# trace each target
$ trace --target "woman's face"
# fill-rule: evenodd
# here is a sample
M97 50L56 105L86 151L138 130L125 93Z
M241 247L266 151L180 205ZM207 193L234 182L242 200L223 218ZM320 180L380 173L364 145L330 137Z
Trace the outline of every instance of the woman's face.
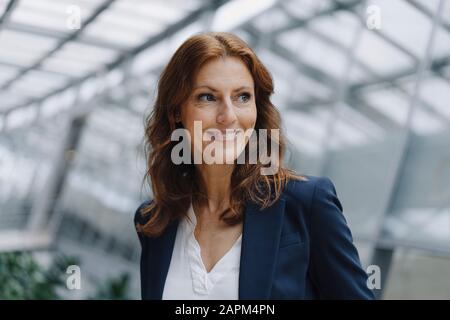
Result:
M226 57L211 60L204 64L195 77L191 94L181 109L180 119L184 128L188 130L191 138L191 150L201 151L203 155L211 154L224 163L235 159L243 151L248 140L248 136L244 137L242 133L254 128L257 116L257 111L255 102L254 85L253 77L243 62L238 57ZM199 121L201 125L201 130L194 130L194 121ZM194 145L192 138L199 139L203 143Z

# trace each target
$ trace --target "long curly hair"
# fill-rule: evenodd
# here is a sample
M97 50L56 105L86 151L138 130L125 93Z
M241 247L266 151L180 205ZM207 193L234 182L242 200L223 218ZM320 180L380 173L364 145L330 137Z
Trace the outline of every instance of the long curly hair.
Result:
M171 160L172 148L178 143L171 140L171 135L174 130L183 126L174 117L191 93L195 76L204 63L216 58L230 56L240 58L247 67L253 77L257 112L257 118L254 129L257 135L259 129L267 129L267 138L271 139L271 129L279 129L277 169L276 173L271 175L261 175L261 169L265 166L259 160L254 164L247 163L235 165L231 177L229 206L219 217L228 224L233 225L242 221L246 204L250 200L264 209L278 200L289 179L308 180L302 175L298 175L294 171L284 167L283 160L285 153L285 138L281 130L281 121L280 114L270 100L274 90L273 81L269 72L249 46L241 39L234 34L222 32L209 32L194 35L187 39L177 50L163 70L158 83L157 95L152 111L145 119L145 152L147 167L143 182L148 182L153 192L153 201L141 209L142 217L148 216L144 224L136 226L137 230L151 237L159 236L171 222L185 216L192 201L200 205L205 204L207 200L205 188L194 164L174 164ZM244 151L248 153L248 142Z

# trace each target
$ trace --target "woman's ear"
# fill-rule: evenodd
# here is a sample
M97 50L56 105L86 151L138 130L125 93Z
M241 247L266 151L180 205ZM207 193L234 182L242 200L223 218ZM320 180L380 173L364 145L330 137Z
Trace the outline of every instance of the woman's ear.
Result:
M180 113L181 112L177 111L175 113L175 121L176 123L180 123L181 122L181 118Z

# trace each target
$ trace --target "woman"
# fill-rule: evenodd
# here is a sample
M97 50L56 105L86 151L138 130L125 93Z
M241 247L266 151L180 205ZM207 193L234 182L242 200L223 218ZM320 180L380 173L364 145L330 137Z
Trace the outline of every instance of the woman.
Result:
M234 35L227 33L205 33L192 36L180 46L163 71L158 84L158 92L153 111L146 120L146 150L148 168L146 176L153 190L153 199L142 204L135 213L135 223L142 248L141 263L141 290L143 299L372 299L373 295L366 285L367 276L362 268L332 182L327 177L301 176L282 166L285 147L284 137L280 132L280 115L270 100L273 84L270 74L246 43ZM270 163L261 154L262 150L270 154ZM255 161L250 162L250 154L260 157ZM187 148L180 148L180 140L186 142ZM179 140L179 130L185 133Z

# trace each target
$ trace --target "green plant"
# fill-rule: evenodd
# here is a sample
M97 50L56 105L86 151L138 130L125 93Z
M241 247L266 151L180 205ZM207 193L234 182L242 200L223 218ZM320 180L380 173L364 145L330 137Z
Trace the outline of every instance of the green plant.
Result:
M13 252L9 253L0 253L0 299L7 300L28 300L33 299L44 300L57 300L65 298L58 293L66 291L66 283L67 275L66 270L69 265L80 265L77 258L57 254L48 268L44 268L36 262L31 253L27 252ZM128 299L129 274L123 273L117 278L112 278L103 283L98 283L98 288L94 294L87 299Z
M77 259L70 257L60 256L56 256L51 266L47 269L42 268L35 260L30 252L12 252L10 253L4 253L0 254L0 299L60 299L57 293L58 287L65 287L65 266L72 264L77 264Z
M88 299L111 300L125 300L129 299L128 295L129 283L129 274L123 273L117 278L108 279L104 284L100 285L96 293Z

